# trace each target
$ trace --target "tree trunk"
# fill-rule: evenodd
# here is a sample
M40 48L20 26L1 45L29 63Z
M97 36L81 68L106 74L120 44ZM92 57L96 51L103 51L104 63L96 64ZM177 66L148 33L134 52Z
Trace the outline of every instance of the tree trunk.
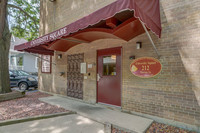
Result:
M7 16L7 0L0 0L0 93L6 93L11 92L10 86L9 69L8 62L9 58L8 57L9 53L10 43L11 36L8 25Z
M9 53L10 39L10 34L9 36L1 38L0 41L0 93L6 93L11 92L10 85L9 70L8 59L9 61L8 57Z

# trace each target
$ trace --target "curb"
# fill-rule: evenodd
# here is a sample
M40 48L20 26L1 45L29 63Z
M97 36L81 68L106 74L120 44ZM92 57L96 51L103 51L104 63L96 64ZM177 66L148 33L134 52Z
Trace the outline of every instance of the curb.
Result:
M111 130L116 129L119 131L117 133L119 132L122 133L120 132L125 133L139 133L135 131L134 131L121 127L120 127L116 125L112 125ZM145 132L144 131L144 133L145 133Z
M0 94L0 102L12 100L19 98L25 97L25 91L15 91L17 90L13 91L9 93Z
M9 120L4 121L0 122L0 127L3 126L15 124L26 122L31 121L45 119L56 117L61 116L67 115L76 114L76 112L70 111L68 112L57 113L51 114L38 116L28 117L19 119Z

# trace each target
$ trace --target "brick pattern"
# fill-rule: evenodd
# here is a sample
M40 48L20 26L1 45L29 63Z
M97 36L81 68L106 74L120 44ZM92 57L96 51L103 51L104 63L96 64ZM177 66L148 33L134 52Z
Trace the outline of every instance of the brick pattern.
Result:
M160 117L168 119L182 122L193 125L200 126L200 107L198 104L198 100L200 104L200 55L199 51L200 45L200 0L194 0L189 1L181 0L161 0L160 5L162 25L162 35L161 39L157 38L151 31L150 33L161 56L160 60L163 66L162 71L158 76L148 79L144 79L136 77L130 73L129 66L132 61L128 57L135 54L136 58L145 56L156 57L155 52L145 33L127 42L120 40L107 39L95 41L89 44L83 44L76 46L65 52L55 52L55 56L53 58L53 62L57 64L52 66L52 74L50 75L40 73L39 80L39 85L40 89L60 94L66 95L67 78L67 74L63 76L59 76L59 72L63 71L67 73L67 56L73 54L84 53L84 61L94 66L86 71L91 75L84 74L89 78L83 81L83 100L87 102L96 103L96 50L121 46L123 50L122 55L122 109ZM45 1L48 3L41 2L43 5L41 14L43 15L40 21L41 23L41 28L40 35L45 34L56 29L64 26L112 2L114 0L93 1L95 0L75 0L71 1L61 0L57 0L55 4ZM143 48L139 50L136 49L136 42L141 40ZM57 59L57 54L63 54L63 59ZM52 17L54 13L56 17Z

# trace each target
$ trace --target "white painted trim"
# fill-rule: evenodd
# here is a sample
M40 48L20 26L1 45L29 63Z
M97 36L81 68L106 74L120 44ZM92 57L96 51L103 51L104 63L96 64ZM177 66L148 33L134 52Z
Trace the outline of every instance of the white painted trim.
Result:
M35 68L38 69L38 66L37 66L39 62L38 63L39 60L38 59L40 58L36 57L35 58Z

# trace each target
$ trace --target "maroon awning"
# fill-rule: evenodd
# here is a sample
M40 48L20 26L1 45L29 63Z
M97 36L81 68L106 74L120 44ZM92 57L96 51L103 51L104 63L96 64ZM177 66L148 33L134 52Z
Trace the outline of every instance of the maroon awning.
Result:
M138 0L117 0L117 1L98 10L93 13L66 26L62 28L50 33L40 37L32 41L19 45L15 46L15 50L24 51L35 53L53 55L54 50L62 51L66 51L72 47L78 44L86 42L86 43L91 42L98 39L109 38L113 38L122 39L127 41L131 39L140 34L144 33L144 30L140 22L141 20L147 28L153 32L159 37L161 36L161 30L160 13L159 0L144 0L146 1Z

